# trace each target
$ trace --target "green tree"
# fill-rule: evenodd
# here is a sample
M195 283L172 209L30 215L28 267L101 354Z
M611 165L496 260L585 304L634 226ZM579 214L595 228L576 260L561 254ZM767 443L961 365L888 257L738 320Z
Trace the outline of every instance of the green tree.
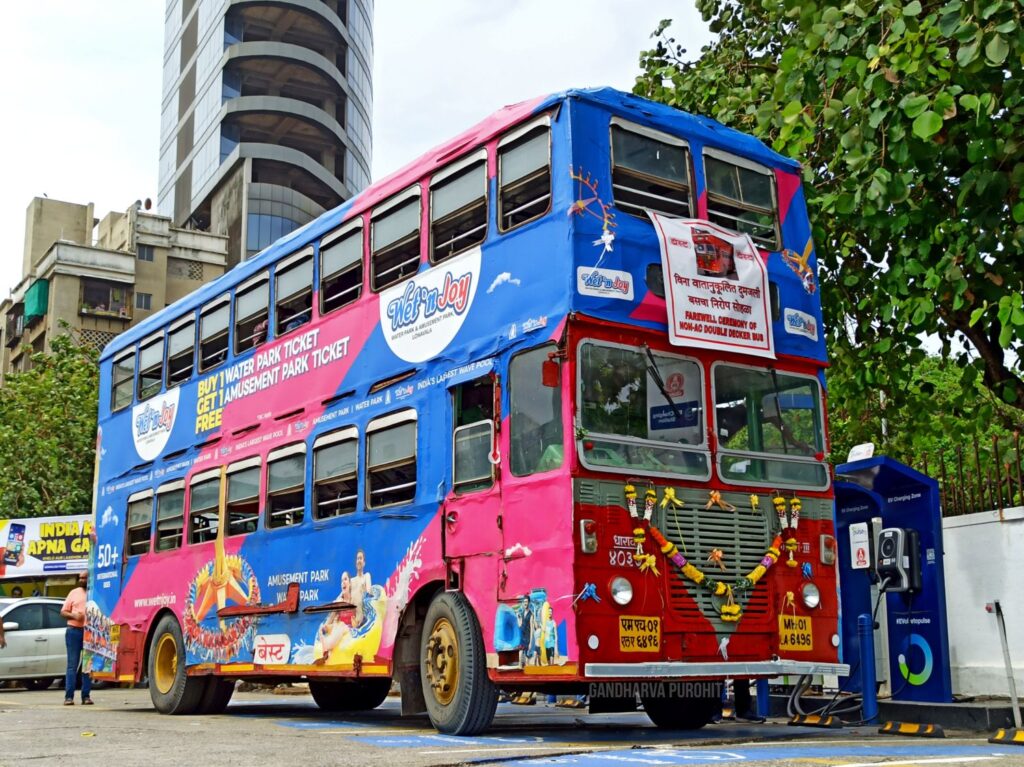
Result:
M657 27L655 48L642 53L636 93L755 134L780 152L802 160L816 247L833 370L843 370L841 395L851 410L878 402L882 391L888 409L898 411L910 402L925 410L934 384L916 373L926 357L921 338L938 337L944 358L954 361L959 386L953 405L980 426L1002 416L1020 424L1024 402L1024 255L1024 5L1014 0L697 0L697 6L717 37L693 62L666 32L668 21ZM981 382L995 397L978 400L976 384ZM994 408L993 398L1011 406L1011 410Z
M93 478L97 424L98 370L96 350L75 341L70 335L62 334L51 342L51 351L33 354L29 371L9 374L0 393L0 466L0 516L15 518L88 513L92 508Z

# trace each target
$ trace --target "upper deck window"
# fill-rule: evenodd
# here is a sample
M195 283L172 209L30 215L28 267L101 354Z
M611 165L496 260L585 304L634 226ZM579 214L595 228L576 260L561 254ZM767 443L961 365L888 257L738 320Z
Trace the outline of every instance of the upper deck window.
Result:
M320 437L314 446L314 518L322 519L353 512L357 509L358 491L357 471L358 463L358 434L355 427L349 427Z
M707 149L704 156L707 193L708 219L740 233L748 233L757 245L774 251L779 246L778 229L778 205L775 192L774 175L770 169L755 163L714 150Z
M507 231L540 217L551 208L551 160L550 129L546 122L519 135L513 135L502 141L498 150L498 223L500 231Z
M167 372L167 384L169 388L189 379L194 369L195 319L190 319L186 322L170 329L168 336L168 344L167 355L168 359Z
M227 494L226 505L227 535L232 536L254 532L257 527L259 512L260 470L260 457L254 457L229 466L227 472Z
M189 543L193 544L214 540L217 535L219 524L220 478L218 469L213 472L200 475L193 480L190 490L189 533Z
M280 336L310 322L312 310L313 256L310 252L305 256L278 266L275 278L276 335Z
M367 504L371 509L410 502L415 498L417 470L416 460L417 452L416 446L417 428L415 411L407 410L377 419L367 426Z
M237 289L235 300L235 355L264 343L268 339L269 295L269 276L265 273Z
M674 217L690 217L693 211L690 176L690 152L682 140L638 126L628 126L613 120L611 127L612 171L613 196L617 207L633 215L647 219L646 209Z
M438 263L483 242L487 231L486 161L481 159L468 166L440 178L432 183L430 195L431 235L431 259L433 263Z
M113 362L112 375L111 410L115 411L126 407L132 403L135 371L135 362L136 356L135 351L132 350L115 358Z
M144 342L140 345L139 358L138 397L140 401L148 398L156 394L160 391L163 382L164 340L162 333L157 336Z
M209 305L202 311L200 323L200 353L199 366L200 372L208 370L224 362L227 356L229 331L229 305L226 295Z
M355 301L360 296L363 280L363 231L361 225L322 240L320 248L320 308L321 314L329 313Z
M420 199L417 186L415 197L373 217L371 224L371 285L376 292L416 274L420 257Z
M305 444L298 444L273 451L268 458L267 505L267 526L271 528L300 524L304 518L305 500Z

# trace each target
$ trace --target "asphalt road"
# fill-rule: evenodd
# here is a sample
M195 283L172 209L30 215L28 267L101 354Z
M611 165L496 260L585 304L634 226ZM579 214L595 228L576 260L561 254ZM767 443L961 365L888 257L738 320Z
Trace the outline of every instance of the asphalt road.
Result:
M965 734L939 741L879 736L872 727L833 731L789 727L779 721L762 724L731 723L712 725L697 732L657 731L642 713L594 715L539 705L530 708L501 703L493 729L484 736L461 738L438 735L424 717L401 718L394 697L375 711L359 715L322 714L307 694L236 693L225 715L202 717L161 716L151 708L147 689L107 689L94 692L95 707L64 707L62 691L0 690L0 765L74 765L78 767L122 765L299 765L372 765L412 767L488 763L635 767L735 763L750 765L840 765L858 767L889 762L894 765L989 765L1024 767L1024 747L990 745L979 735Z

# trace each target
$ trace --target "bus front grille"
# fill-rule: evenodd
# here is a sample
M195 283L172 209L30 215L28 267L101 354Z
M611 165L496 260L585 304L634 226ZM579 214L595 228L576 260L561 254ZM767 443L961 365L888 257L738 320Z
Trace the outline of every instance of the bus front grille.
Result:
M660 527L664 535L675 544L687 559L711 578L733 584L759 564L771 542L770 518L762 512L752 512L748 502L745 507L739 507L734 511L725 511L717 508L707 509L689 504L681 509L665 509ZM721 622L710 592L686 579L673 565L668 580L669 608L681 618L695 618L702 615L710 621L719 633L735 632L738 623ZM746 618L766 617L771 611L769 585L763 581L752 591L735 597ZM714 548L723 551L724 571L707 559Z

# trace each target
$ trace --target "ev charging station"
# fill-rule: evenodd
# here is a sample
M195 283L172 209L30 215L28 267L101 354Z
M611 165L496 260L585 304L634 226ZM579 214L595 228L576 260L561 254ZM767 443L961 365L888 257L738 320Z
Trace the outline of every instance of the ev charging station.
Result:
M944 580L941 513L938 482L888 457L879 456L840 465L836 468L835 499L835 526L839 568L841 660L851 666L851 677L842 687L848 691L861 691L862 681L855 669L860 666L864 629L858 635L858 617L875 615L877 590L884 584L885 613L877 613L880 626L875 635L887 649L889 683L893 700L944 703L952 702ZM865 650L874 658L874 646Z

